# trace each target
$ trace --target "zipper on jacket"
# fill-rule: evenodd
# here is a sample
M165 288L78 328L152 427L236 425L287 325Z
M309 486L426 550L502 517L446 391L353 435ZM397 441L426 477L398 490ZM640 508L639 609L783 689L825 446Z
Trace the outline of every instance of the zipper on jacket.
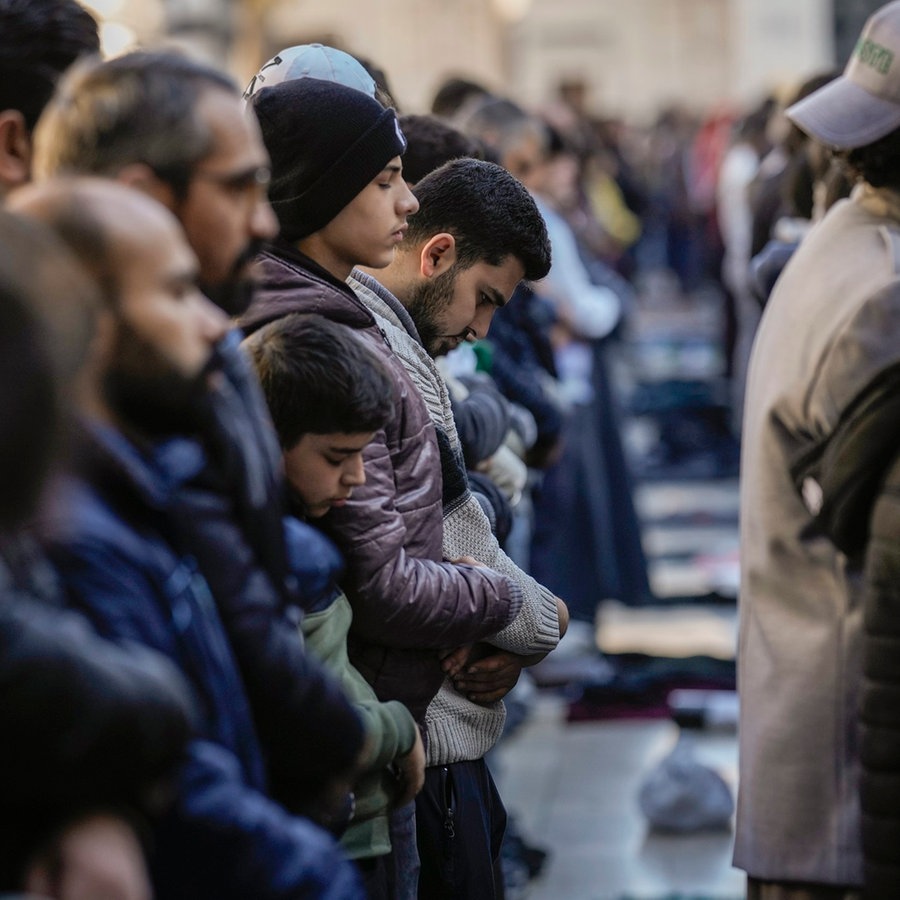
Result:
M443 826L450 840L455 839L455 816L453 806L452 784L448 767L444 766L442 769L442 789L444 804L444 819Z

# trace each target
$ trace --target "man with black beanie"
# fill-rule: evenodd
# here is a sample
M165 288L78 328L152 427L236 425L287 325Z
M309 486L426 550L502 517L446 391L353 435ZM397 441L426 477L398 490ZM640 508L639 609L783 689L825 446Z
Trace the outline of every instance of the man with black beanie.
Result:
M345 281L357 264L380 270L390 264L418 204L402 177L401 156L407 146L394 113L364 93L332 82L304 78L261 89L251 100L272 162L270 198L281 228L280 238L260 258L260 291L241 323L247 333L292 312L315 312L353 328L382 358L391 376L397 416L365 449L366 484L356 489L349 500L320 520L347 558L346 591L353 608L354 621L349 642L351 661L369 680L381 700L401 699L422 724L426 707L444 681L439 652L492 635L511 621L522 606L522 591L514 582L467 557L447 563L443 556L442 483L440 459L435 430L422 399L401 362L393 354L376 321ZM410 853L410 809L396 814L392 838L394 858ZM401 880L393 883L393 896L416 896L409 860L396 866ZM392 873L366 872L370 885L391 884Z
M386 223L395 227L382 236L384 247L357 246L356 252L377 257L369 264L380 268L393 258L393 248L403 236L406 216L416 211L418 205L406 186L394 183L401 170L400 157L407 147L393 109L385 109L363 92L317 79L307 78L266 89L253 103L271 160L270 200L278 218L281 238L288 243L308 242L312 237L314 246L330 245L332 235L342 244L352 237L343 234L342 222L320 235L376 176L384 172L383 187L391 186L393 202L383 207ZM374 209L366 207L365 232L375 226ZM300 132L290 126L308 118L312 126Z

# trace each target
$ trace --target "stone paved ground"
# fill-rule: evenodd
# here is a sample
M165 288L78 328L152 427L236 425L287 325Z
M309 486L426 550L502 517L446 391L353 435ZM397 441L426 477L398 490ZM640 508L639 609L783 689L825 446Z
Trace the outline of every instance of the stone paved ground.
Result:
M565 723L566 701L558 692L540 691L528 721L499 747L492 764L503 795L525 839L550 851L542 875L525 889L510 892L515 900L735 900L743 896L744 876L730 866L732 839L730 831L690 836L651 834L637 804L637 792L644 777L675 744L680 730L667 719ZM636 496L653 587L658 596L714 594L736 599L738 582L736 453L729 460L727 408L720 419L695 410L666 434L673 421L646 414L646 407L673 399L706 396L727 407L730 391L721 378L722 361L717 342L722 300L710 291L691 298L679 297L669 278L646 278L625 344L615 354L613 369L626 409L634 399L645 404L643 414L625 416L625 447L641 480ZM700 612L708 627L701 629L692 618L660 606L639 624L642 639L727 648L735 632L736 605L725 602ZM694 732L698 757L721 774L734 792L736 785L736 739L733 728ZM621 621L608 613L598 632L603 641L629 642L636 631L626 612ZM670 451L684 448L710 423L720 430L711 436L711 446L679 458ZM675 439L665 454L662 439L668 436Z
M530 900L658 900L662 898L733 900L742 896L744 877L730 866L732 835L728 832L682 837L651 834L637 805L637 793L642 779L676 743L678 727L668 720L565 723L565 701L556 693L541 692L529 721L499 747L494 767L501 791L526 839L551 851L543 873L523 895ZM691 485L655 485L641 490L639 504L649 521L662 520L669 504L676 502L682 513L694 507L699 525L651 525L649 543L666 552L677 542L679 553L651 554L651 570L658 593L703 593L705 588L723 590L736 579L737 518L710 531L707 519L726 520L736 512L737 488L734 480ZM699 758L719 772L734 791L736 787L736 741L733 729L695 732ZM672 618L662 606L646 626L646 639L651 641L654 629L662 636L672 637ZM734 608L725 604L706 612L733 624Z

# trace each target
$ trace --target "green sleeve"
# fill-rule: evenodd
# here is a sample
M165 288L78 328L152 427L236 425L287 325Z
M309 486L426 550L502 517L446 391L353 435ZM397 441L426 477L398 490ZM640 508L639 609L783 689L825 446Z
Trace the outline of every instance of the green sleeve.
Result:
M347 653L347 637L352 619L352 610L345 596L341 595L326 609L305 615L301 628L308 650L317 656L340 680L345 693L363 720L367 738L363 765L368 770L379 770L410 751L414 745L417 727L411 713L400 701L380 702L372 688L357 669L350 663Z
M415 741L417 727L411 713L400 701L381 702L374 698L370 700L362 700L353 704L363 720L367 736L363 764L367 770L380 770L397 758L410 753Z

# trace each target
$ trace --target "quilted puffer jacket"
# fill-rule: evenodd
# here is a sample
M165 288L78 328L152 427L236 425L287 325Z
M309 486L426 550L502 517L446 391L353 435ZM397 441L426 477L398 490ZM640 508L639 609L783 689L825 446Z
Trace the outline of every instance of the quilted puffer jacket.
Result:
M858 713L858 743L861 768L860 795L866 900L887 900L900 896L900 729L900 499L900 443L897 436L897 423L900 416L900 366L892 366L880 373L848 407L828 441L794 464L795 482L814 497L819 510L815 523L863 573L863 607L862 680Z
M348 563L344 587L353 607L353 626L349 640L351 662L364 674L381 700L402 700L419 721L444 680L437 651L480 640L508 625L522 606L521 589L491 569L446 563L442 555L442 489L440 455L428 411L402 364L394 355L371 314L348 286L287 244L279 244L259 257L260 286L255 301L239 324L248 334L289 313L315 313L352 328L377 354L393 377L395 416L385 430L378 433L365 452L366 485L356 489L345 507L332 510L322 522Z

